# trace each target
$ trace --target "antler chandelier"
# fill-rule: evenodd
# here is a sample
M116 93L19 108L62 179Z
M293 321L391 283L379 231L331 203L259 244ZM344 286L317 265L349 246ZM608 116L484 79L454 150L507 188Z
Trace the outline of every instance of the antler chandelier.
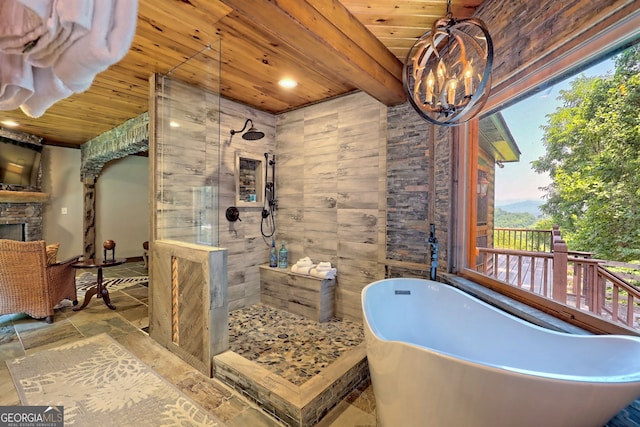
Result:
M403 68L403 83L411 104L420 115L428 121L437 125L454 126L465 122L477 115L486 102L490 88L493 57L493 45L486 26L481 20L474 18L456 20L451 14L451 0L447 1L447 15L437 20L430 31L426 32L418 39L409 52Z

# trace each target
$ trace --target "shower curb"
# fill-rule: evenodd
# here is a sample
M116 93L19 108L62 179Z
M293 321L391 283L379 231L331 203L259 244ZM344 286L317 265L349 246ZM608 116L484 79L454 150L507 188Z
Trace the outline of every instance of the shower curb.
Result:
M356 347L343 355L317 375L303 384L298 386L271 372L259 365L231 351L227 351L214 356L214 377L228 385L241 394L256 403L261 409L288 426L309 427L316 425L322 418L348 394L370 378L366 354L365 342Z

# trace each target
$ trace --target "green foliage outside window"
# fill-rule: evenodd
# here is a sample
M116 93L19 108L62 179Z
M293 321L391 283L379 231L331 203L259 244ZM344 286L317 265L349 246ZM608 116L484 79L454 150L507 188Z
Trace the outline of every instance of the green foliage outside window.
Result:
M571 249L592 252L596 258L624 261L640 260L640 46L633 46L616 57L614 74L592 78L581 76L572 81L570 90L561 91L562 106L548 116L547 124L543 126L546 154L533 162L533 169L540 173L549 172L553 184L546 188L547 201L541 208L544 213L550 215L552 222L559 225L564 239Z

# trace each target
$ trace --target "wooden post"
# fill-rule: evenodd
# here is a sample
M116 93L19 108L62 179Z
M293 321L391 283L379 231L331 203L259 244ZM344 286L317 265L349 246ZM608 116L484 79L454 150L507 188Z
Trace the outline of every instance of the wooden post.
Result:
M84 188L84 205L83 228L84 237L83 244L83 253L84 259L94 259L96 255L95 240L95 209L96 211L95 185L98 176L86 176L83 178Z
M567 297L567 275L568 253L568 245L561 239L554 240L553 245L553 279L552 296L553 300L563 303L566 303Z

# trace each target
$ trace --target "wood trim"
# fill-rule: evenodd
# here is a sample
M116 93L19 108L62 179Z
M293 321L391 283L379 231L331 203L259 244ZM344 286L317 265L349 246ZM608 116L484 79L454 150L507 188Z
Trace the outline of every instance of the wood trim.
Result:
M0 190L0 203L42 203L48 201L50 196L48 193L36 192L14 191Z
M467 228L467 255L465 265L476 265L476 245L477 223L476 219L477 213L477 200L476 195L478 160L479 152L478 145L479 119L475 118L469 122L467 130L468 136L467 140L468 144L469 158L468 167L466 172L469 180L469 186L466 195L466 203L468 207L466 220Z
M595 334L619 334L640 336L640 332L623 325L615 324L588 313L543 297L537 294L498 281L468 269L466 269L458 275L463 277L515 300L523 303Z

